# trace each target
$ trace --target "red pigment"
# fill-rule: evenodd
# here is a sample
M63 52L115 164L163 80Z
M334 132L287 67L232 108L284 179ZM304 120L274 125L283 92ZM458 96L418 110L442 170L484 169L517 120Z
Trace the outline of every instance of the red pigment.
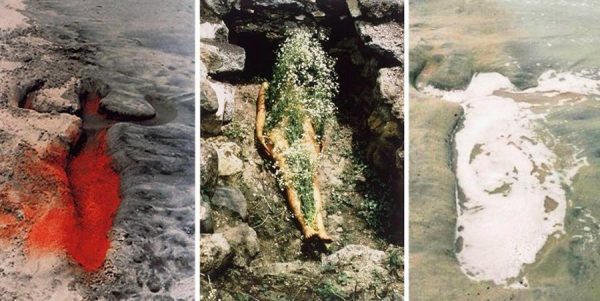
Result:
M29 109L33 109L33 101L35 98L35 94L33 93L29 93L25 98L25 100L22 106L22 108Z
M83 111L85 115L99 115L100 107L100 102L101 98L99 96L95 95L90 95L86 100L83 105Z
M0 239L7 238L12 238L16 233L16 227L18 223L17 218L13 215L0 213Z
M62 207L51 209L41 220L34 224L28 238L28 243L31 248L41 250L66 249L67 253L87 271L93 271L99 269L103 263L110 245L108 234L112 226L114 216L120 204L119 190L120 178L113 170L111 166L111 159L106 153L106 134L104 130L88 142L79 155L73 158L67 168L67 172L71 190L71 194L63 195L65 202Z

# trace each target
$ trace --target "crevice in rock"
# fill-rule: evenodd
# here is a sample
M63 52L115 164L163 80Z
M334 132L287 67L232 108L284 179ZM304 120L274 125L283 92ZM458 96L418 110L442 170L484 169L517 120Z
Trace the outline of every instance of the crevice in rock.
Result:
M356 19L348 16L347 8L344 1L322 2L316 4L328 17L318 18L306 14L306 19L296 22L301 26L317 28L325 32L329 39L322 43L327 52L337 60L336 67L340 92L334 101L339 110L338 121L353 130L354 154L368 163L373 178L358 189L367 191L382 188L390 190L376 196L383 198L394 198L385 202L393 202L392 229L384 234L396 243L403 244L403 190L402 169L398 170L393 167L397 160L395 150L403 147L402 136L391 139L378 137L370 127L369 120L376 110L381 110L382 104L373 99L379 69L399 66L397 59L385 56L366 46L357 29L356 24L361 18ZM233 9L222 19L229 30L229 43L243 47L246 54L244 70L240 72L223 72L211 76L212 79L233 84L256 83L271 78L272 69L275 62L276 51L283 38L276 29L271 28L267 17L260 17L267 12L252 13L244 11L242 2L242 10ZM385 143L391 151L383 158L378 158L382 162L387 162L387 167L383 169L372 161L378 149L373 144ZM252 26L239 30L244 24L256 22L253 26L260 29L264 32L249 30ZM398 133L403 133L403 123L397 119ZM379 187L369 187L378 183L384 183ZM392 119L397 118L386 115L385 118ZM277 23L286 23L280 19ZM264 33L266 27L268 33ZM378 21L389 22L389 20Z
M238 78L244 80L250 80L257 77L264 78L269 78L272 72L272 68L275 62L276 57L275 54L277 47L276 43L268 39L264 34L258 33L242 33L230 32L229 42L242 47L246 52L246 58L243 72L237 76ZM212 77L217 80L226 80L230 81L232 77L225 74L222 74Z
M13 89L14 98L16 105L21 108L31 109L32 105L31 103L35 95L35 91L39 90L44 84L44 80L35 79L37 80L32 80L17 84Z

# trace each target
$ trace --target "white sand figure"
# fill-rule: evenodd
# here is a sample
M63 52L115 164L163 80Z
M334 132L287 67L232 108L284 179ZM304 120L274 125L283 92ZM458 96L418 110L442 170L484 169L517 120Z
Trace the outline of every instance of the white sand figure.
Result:
M441 94L447 100L459 102L465 108L465 118L463 126L457 133L455 138L457 151L456 174L463 197L457 198L458 217L457 222L458 251L457 256L463 271L474 280L488 280L500 284L510 284L511 280L520 276L523 266L534 262L538 253L551 235L562 233L567 201L562 185L566 180L564 174L553 168L558 158L542 141L540 135L548 135L539 131L538 122L544 116L530 111L530 104L517 102L509 98L492 95L500 89L514 89L508 79L497 73L477 74L465 91L442 92L428 89L430 93ZM546 142L553 137L546 137Z

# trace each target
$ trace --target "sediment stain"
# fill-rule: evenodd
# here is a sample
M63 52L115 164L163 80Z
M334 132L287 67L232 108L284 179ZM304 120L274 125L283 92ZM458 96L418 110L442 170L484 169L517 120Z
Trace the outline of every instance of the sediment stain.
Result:
M476 144L475 144L471 151L469 161L469 163L472 163L475 158L483 152L483 144L478 143Z
M558 206L559 205L557 201L548 196L546 196L544 200L544 203L545 213L549 213L555 210Z

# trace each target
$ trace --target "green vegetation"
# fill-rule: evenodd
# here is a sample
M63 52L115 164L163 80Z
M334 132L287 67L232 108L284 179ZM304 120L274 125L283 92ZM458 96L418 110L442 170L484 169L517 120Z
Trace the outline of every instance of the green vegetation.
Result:
M333 188L331 196L333 204L341 204L352 206L346 194L347 191L356 191L360 196L362 200L358 207L358 214L366 221L369 226L385 236L386 232L391 226L391 215L393 211L393 199L390 185L378 176L373 168L366 164L367 158L365 153L366 145L362 142L355 142L352 148L338 150L341 152L341 156L350 162L343 171L340 179L343 185Z
M242 143L247 139L247 133L251 132L250 127L245 123L241 121L237 120L233 120L231 123L223 127L223 134L227 137L237 142Z
M303 144L296 147L290 147L286 153L286 157L289 170L293 176L292 179L294 187L295 187L299 197L302 201L301 206L303 212L309 224L313 223L316 213L316 209L314 199L314 192L312 182L314 172L317 165L316 162L312 162L310 154Z
M269 112L266 122L266 132L276 127L285 129L285 137L289 145L288 149L284 150L287 166L277 166L282 172L277 172L279 184L283 187L288 186L294 187L298 193L306 220L310 224L314 222L316 212L312 179L318 165L317 159L303 139L306 131L305 124L309 122L313 125L319 142L327 125L334 119L335 107L332 100L337 92L336 76L333 70L334 60L325 53L314 33L303 30L297 30L290 33L278 52L272 80L266 96L266 105ZM291 183L287 183L283 177L284 173Z
M329 301L333 301L346 300L345 296L343 296L343 295L335 285L328 281L325 281L321 286L316 289L316 293L323 299L321 300Z
M285 122L297 129L301 128L301 124L296 123L308 117L312 122L319 137L323 134L326 125L333 119L335 112L335 107L332 101L338 90L337 77L334 71L334 60L321 48L320 43L313 33L303 30L296 30L289 33L288 37L282 45L277 54L277 59L273 72L273 76L266 100L270 114L267 119L267 130L284 121L285 117L295 115L294 120ZM294 138L300 138L297 134Z
M403 261L403 252L399 249L395 249L390 252L390 253L387 259L388 263L389 269L392 272L401 273L403 269L404 262Z

